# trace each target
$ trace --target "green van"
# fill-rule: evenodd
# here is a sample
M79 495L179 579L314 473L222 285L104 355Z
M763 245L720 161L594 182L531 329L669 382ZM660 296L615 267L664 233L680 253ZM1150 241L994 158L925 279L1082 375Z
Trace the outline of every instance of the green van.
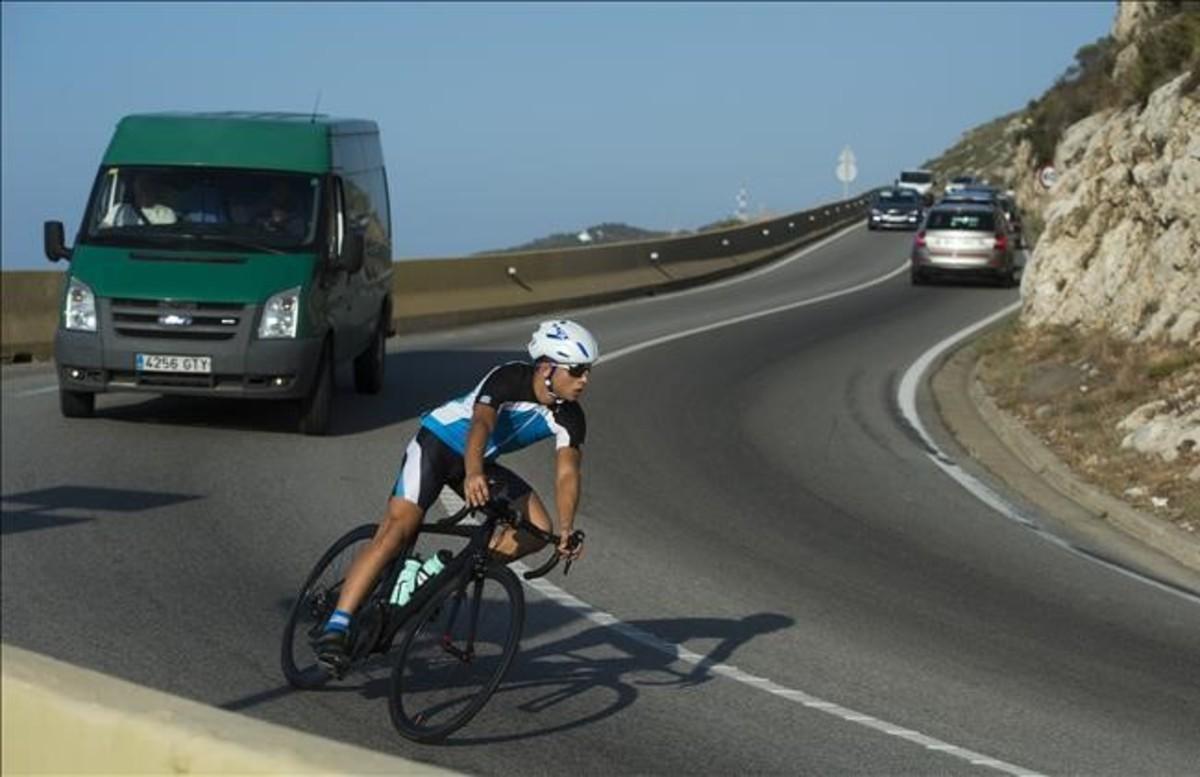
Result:
M68 417L91 417L98 392L137 391L165 394L291 400L298 406L299 431L321 435L328 429L336 365L352 359L356 391L375 394L383 388L385 339L391 332L391 231L388 189L378 129L375 122L304 114L226 112L135 114L121 120L103 158L73 249L65 247L63 223L51 220L44 225L45 252L49 260L70 259L55 346L62 413Z

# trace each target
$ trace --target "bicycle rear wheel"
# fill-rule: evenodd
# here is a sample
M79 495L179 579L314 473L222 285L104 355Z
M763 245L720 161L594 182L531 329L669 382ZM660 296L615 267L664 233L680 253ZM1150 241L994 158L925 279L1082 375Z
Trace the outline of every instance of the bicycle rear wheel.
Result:
M516 575L503 564L491 563L483 574L471 574L441 588L408 624L391 677L389 704L393 724L401 735L418 742L438 742L467 723L480 711L506 674L516 653L525 615L524 595Z
M315 654L310 644L311 640L319 635L330 614L334 611L346 574L357 555L370 541L376 530L376 525L368 524L356 528L339 538L318 561L309 575L291 610L282 640L281 664L284 675L291 686L302 689L311 689L325 684L331 677L329 672L317 664Z

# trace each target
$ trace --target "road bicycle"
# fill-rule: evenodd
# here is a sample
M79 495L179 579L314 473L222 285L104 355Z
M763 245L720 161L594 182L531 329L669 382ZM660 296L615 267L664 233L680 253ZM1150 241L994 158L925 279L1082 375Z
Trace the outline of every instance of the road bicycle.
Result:
M516 574L487 550L497 528L507 524L547 542L555 551L539 568L523 573L526 580L547 575L563 557L558 551L559 535L544 531L518 515L499 483L491 483L492 499L482 507L466 506L451 516L423 526L418 534L423 543L458 546L442 571L417 588L404 605L392 604L392 593L414 545L410 544L389 564L355 615L348 638L350 671L376 654L388 655L399 638L389 684L389 708L393 725L402 736L418 742L438 742L468 723L484 706L509 670L517 651L525 616L524 592ZM365 524L346 533L327 550L313 568L291 610L283 637L281 662L284 675L293 687L314 690L336 677L317 662L311 645L334 609L350 563L372 538L377 525ZM574 549L583 542L583 531L574 531L567 544ZM462 525L471 516L480 516L479 523ZM571 558L567 558L563 574L569 572Z

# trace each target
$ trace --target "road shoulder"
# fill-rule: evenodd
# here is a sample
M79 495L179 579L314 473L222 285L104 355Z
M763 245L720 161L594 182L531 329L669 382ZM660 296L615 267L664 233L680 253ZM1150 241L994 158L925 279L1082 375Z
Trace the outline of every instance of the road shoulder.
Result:
M1044 528L1088 552L1172 584L1200 592L1200 540L1097 489L1080 479L1048 448L1012 416L997 406L976 379L977 357L972 345L978 334L947 356L929 379L929 389L947 439L938 441L957 448L959 462L967 462L976 473L1040 519Z

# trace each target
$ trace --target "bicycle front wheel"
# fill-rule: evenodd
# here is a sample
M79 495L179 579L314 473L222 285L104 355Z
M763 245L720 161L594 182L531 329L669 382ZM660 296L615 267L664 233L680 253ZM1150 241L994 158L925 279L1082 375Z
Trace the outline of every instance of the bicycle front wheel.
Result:
M329 617L335 609L346 574L355 557L370 543L376 529L371 523L352 530L337 540L316 563L292 607L282 640L281 667L290 685L300 689L311 689L325 684L330 678L329 672L317 664L311 641L319 635Z
M393 724L401 735L418 742L438 742L464 725L479 712L503 679L515 656L523 626L525 611L523 590L514 573L502 564L490 563L483 574L471 574L437 592L408 624L391 677L389 705Z

